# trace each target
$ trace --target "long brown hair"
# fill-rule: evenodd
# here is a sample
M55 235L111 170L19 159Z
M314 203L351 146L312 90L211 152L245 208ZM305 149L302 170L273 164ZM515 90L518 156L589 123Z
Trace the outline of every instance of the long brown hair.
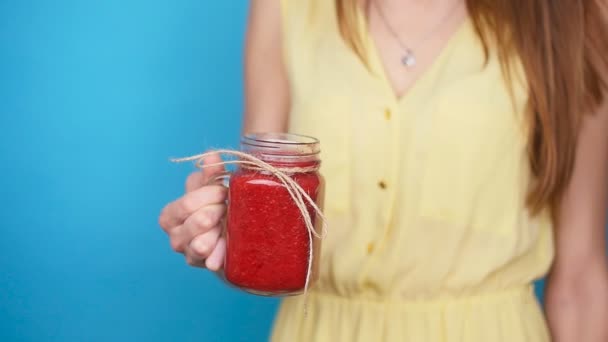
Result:
M529 90L528 108L530 133L528 145L531 169L535 177L528 198L528 206L534 214L548 206L555 208L571 176L575 155L576 145L580 123L583 116L595 112L604 101L608 83L608 4L601 0L466 0L467 7L475 28L482 42L487 57L489 52L488 43L492 41L497 43L497 52L506 74L514 57L519 58L526 74ZM361 1L356 0L335 0L340 31L344 41L365 61L365 50L361 33L356 30Z

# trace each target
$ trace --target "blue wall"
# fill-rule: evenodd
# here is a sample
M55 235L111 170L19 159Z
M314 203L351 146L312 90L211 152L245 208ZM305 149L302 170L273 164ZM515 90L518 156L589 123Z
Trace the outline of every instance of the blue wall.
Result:
M240 294L227 288L207 272L187 267L184 260L170 250L166 237L157 224L157 215L165 202L180 195L191 165L170 165L168 157L196 153L210 146L234 146L238 140L241 109L241 52L247 0L213 1L189 0L96 0L10 1L0 1L0 309L0 341L257 341L266 339L277 301Z

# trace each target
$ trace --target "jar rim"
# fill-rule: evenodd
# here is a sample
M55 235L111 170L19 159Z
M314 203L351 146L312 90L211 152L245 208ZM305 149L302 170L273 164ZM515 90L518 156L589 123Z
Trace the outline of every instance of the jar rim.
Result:
M246 151L267 154L279 154L285 156L289 155L302 157L303 156L312 156L320 154L320 143L318 139L310 136L290 133L250 133L243 136L241 140L241 144Z

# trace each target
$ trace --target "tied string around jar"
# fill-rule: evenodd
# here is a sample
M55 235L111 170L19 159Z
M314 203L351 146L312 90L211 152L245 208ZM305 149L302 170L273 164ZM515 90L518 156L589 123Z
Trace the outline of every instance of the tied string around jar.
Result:
M289 174L305 173L318 170L318 166L304 167L276 167L250 154L233 150L216 150L189 157L171 159L172 162L178 163L194 161L197 168L204 169L219 166L236 165L256 171L269 173L279 179L288 192L294 203L298 208L306 226L309 238L309 247L308 266L304 288L305 304L306 309L306 300L312 274L313 258L313 237L323 239L327 233L327 221L322 211L311 197L306 192ZM214 154L239 158L235 160L226 160L221 162L204 165L204 159L209 156ZM312 208L314 212L319 218L322 224L322 231L318 232L308 210L308 204Z

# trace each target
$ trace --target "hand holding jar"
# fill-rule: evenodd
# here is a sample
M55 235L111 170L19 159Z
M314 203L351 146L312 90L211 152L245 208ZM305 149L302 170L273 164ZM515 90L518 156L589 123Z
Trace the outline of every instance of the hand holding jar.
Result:
M256 134L242 137L242 151L221 151L226 154L238 156L238 160L222 162L213 154L205 154L177 161L196 160L204 171L200 177L203 186L198 191L197 202L186 205L189 193L179 200L167 206L161 217L161 225L167 231L176 250L185 253L188 261L200 266L203 261L208 268L216 270L224 263L224 278L228 283L250 293L271 296L300 294L315 280L318 273L321 234L318 228L323 223L321 210L324 184L318 170L320 165L318 141L313 138L289 134ZM217 226L221 221L226 207L221 201L218 180L230 178L227 205L225 240L220 235L221 230ZM238 169L233 173L221 172L222 164L238 164ZM173 225L193 210L198 204L203 206L186 219L181 227ZM200 242L205 249L198 250ZM200 215L198 219L190 218Z
M226 245L225 239L221 236L223 228L222 224L226 211L227 188L218 184L213 184L212 180L225 171L223 166L217 166L192 173L186 180L184 196L170 203L162 210L159 220L160 225L169 237L171 246L176 252L184 254L188 264L198 267L205 267L213 271L218 271L223 267ZM219 155L215 154L205 158L204 163L209 165L218 163L222 161Z

